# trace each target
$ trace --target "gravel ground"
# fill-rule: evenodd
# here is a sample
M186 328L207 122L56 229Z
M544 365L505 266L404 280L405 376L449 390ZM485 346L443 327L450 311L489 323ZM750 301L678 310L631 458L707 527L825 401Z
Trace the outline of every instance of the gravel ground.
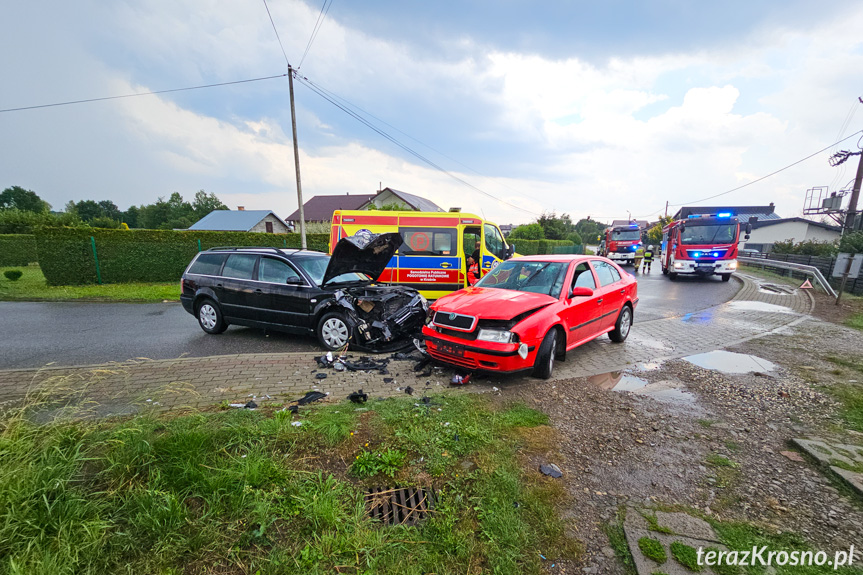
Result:
M561 441L556 450L547 454L561 467L572 502L563 514L570 518L587 551L579 565L558 565L549 572L624 573L624 568L614 556L602 526L614 520L620 505L684 505L721 520L747 521L774 531L790 530L802 535L819 549L839 549L863 540L863 505L838 488L811 464L790 454L789 439L811 433L863 444L863 435L840 431L836 403L825 387L854 380L852 370L841 370L824 358L829 355L863 359L863 333L812 318L784 332L747 342L729 351L757 356L775 363L774 369L742 374L729 374L701 368L685 360L669 361L646 370L507 388L503 393L506 399L521 399L548 413ZM633 387L648 384L634 392L609 391L616 384Z

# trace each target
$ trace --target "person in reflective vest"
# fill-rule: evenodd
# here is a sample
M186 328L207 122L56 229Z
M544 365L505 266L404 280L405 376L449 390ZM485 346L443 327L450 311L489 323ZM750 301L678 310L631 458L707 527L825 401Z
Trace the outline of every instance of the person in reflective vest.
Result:
M473 286L479 281L480 277L480 271L479 262L475 260L472 256L467 256L467 281L468 285Z
M638 273L641 266L643 255L644 257L644 249L639 245L634 255L634 273Z
M643 253L643 264L644 268L643 269L644 273L650 273L651 266L652 260L654 256L654 246L650 245Z

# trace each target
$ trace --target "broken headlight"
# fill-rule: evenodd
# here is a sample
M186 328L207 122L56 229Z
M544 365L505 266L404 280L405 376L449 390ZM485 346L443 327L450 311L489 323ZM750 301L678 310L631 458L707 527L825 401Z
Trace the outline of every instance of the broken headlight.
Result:
M515 336L512 332L499 330L481 329L478 334L477 339L481 341L486 341L500 343L511 343L515 340Z

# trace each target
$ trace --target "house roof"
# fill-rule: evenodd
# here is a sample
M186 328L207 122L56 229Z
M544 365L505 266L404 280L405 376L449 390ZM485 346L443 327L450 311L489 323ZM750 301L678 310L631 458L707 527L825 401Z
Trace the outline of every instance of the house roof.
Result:
M839 233L841 232L841 227L837 225L833 225L806 219L799 217L795 217L791 218L783 218L771 219L763 221L760 221L753 223L752 228L757 229L773 225L791 222L803 222L807 224L827 230Z
M684 206L674 215L674 220L684 219L693 214L703 214L730 213L738 218L739 221L746 221L753 216L757 217L759 221L781 219L774 211L774 204L766 206Z
M221 231L249 231L262 220L269 215L272 215L288 228L284 221L269 210L214 210L194 224L188 228L192 230Z
M387 187L379 193L382 193L388 191L401 199L411 207L418 211L427 212L443 212L445 211L433 202L424 198Z
M366 194L352 195L347 194L343 195L329 195L313 196L303 204L305 221L331 221L334 210L357 210L374 198L375 194ZM286 218L286 221L299 221L299 208Z

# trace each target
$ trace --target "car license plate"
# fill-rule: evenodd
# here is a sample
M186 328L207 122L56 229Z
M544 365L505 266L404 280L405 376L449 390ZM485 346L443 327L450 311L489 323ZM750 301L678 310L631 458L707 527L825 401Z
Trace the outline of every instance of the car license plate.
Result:
M446 344L447 343L439 343L438 348L439 352L444 354L461 357L464 356L465 350L462 346Z
M710 264L711 265L698 265L697 268L700 271L713 271L714 269L714 265Z

